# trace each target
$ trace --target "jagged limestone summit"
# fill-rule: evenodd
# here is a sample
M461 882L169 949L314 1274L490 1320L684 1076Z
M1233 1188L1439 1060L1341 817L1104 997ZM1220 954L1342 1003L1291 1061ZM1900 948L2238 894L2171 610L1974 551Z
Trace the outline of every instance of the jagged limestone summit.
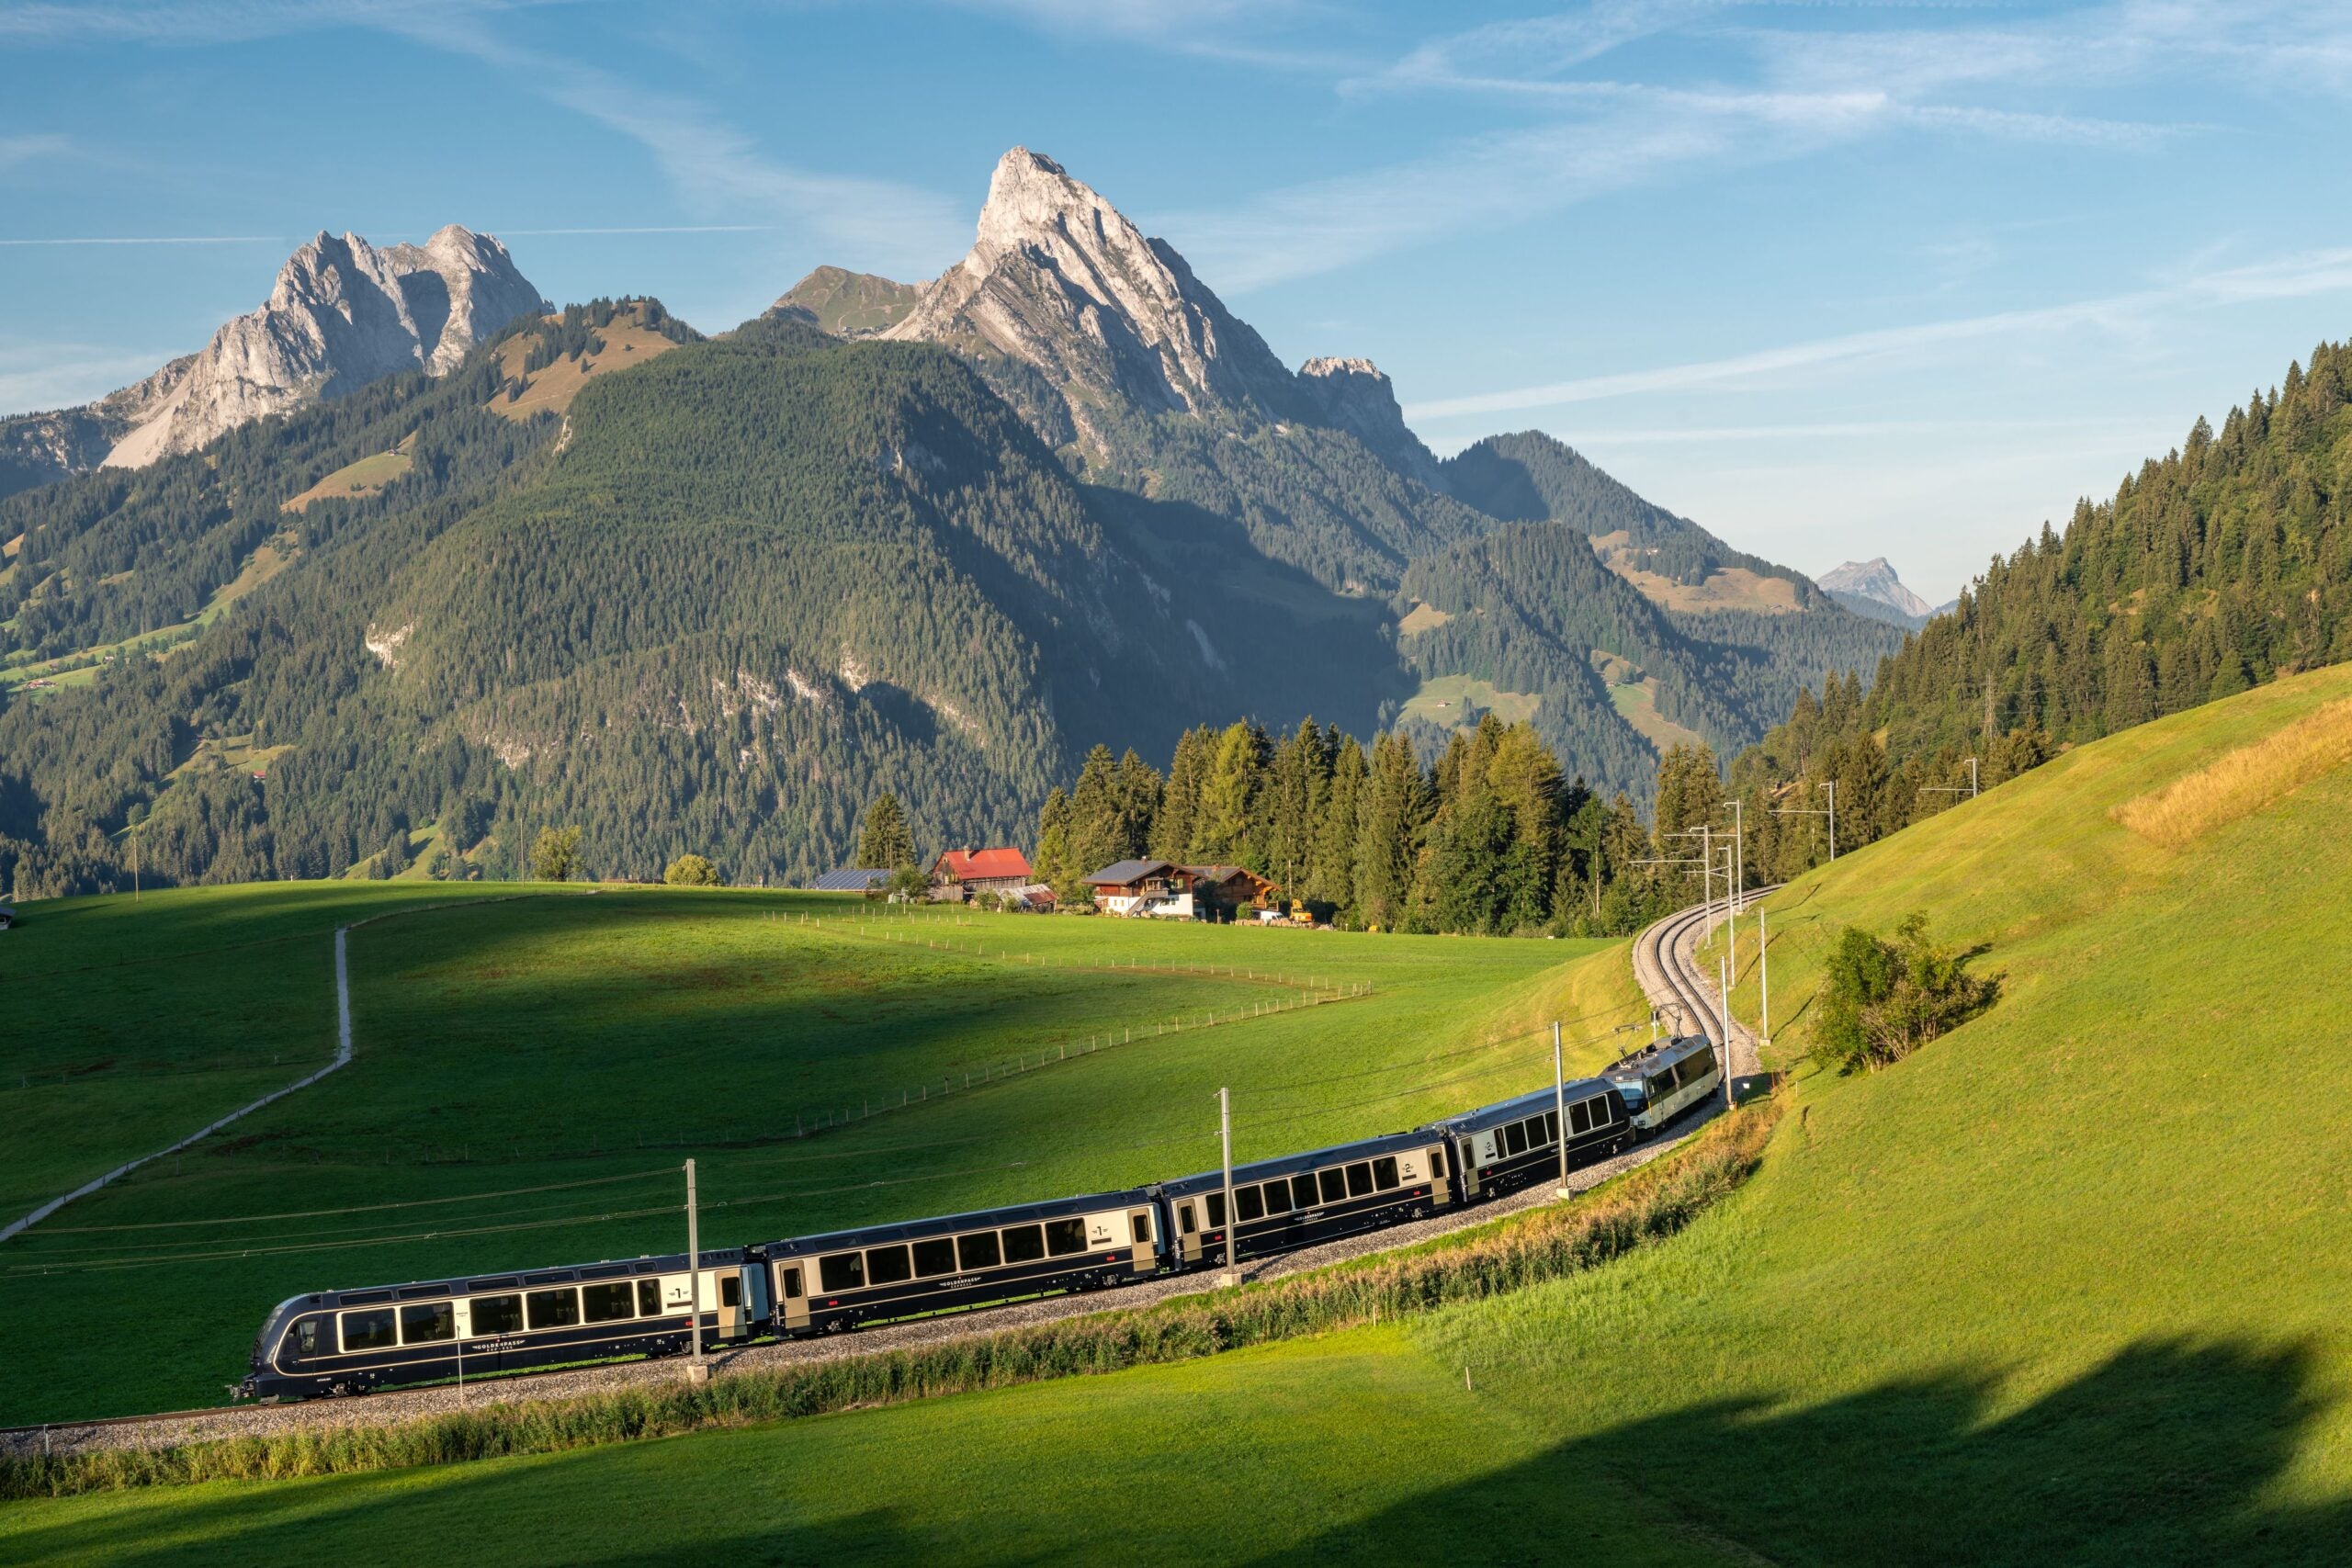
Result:
M203 350L171 361L145 378L85 406L0 422L0 495L103 466L144 467L162 457L194 451L243 424L347 393L391 373L420 369L439 377L457 367L472 349L515 318L548 308L500 241L449 224L421 245L403 243L379 249L358 235L319 233L287 259L265 304L221 325Z

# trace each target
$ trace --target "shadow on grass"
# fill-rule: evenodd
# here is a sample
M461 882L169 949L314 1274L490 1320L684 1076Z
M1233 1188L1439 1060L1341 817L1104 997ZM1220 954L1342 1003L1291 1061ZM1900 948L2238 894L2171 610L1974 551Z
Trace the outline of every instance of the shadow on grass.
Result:
M1668 1415L1557 1447L1507 1478L1510 1493L1614 1482L1656 1510L1702 1560L1897 1563L2143 1564L2235 1562L2342 1564L2352 1546L2352 1497L2321 1503L2280 1502L2271 1495L2322 1407L2319 1358L2311 1348L2160 1342L2135 1345L2074 1382L1997 1416L1997 1378L1964 1372L1899 1382L1800 1410L1770 1414L1751 1404L1718 1404ZM1458 1495L1418 1498L1259 1561L1382 1561L1392 1540L1415 1535L1430 1514L1467 1508L1498 1482L1490 1475ZM1513 1540L1483 1561L1573 1559L1573 1543ZM1517 1534L1510 1520L1491 1520L1483 1536L1493 1548Z
M2352 1531L2352 1500L2282 1503L2272 1495L2322 1407L2318 1358L2308 1349L2165 1342L2138 1345L2028 1405L1996 1416L1996 1378L1973 1372L1908 1380L1794 1412L1722 1403L1655 1417L1560 1446L1536 1459L1371 1510L1363 1497L1312 1492L1295 1497L1301 1516L1364 1513L1304 1538L1256 1543L1211 1500L1102 1517L1063 1511L1053 1485L958 1503L960 1460L943 1451L888 1479L911 1503L817 1519L762 1475L752 1433L679 1439L705 1447L690 1466L667 1442L521 1461L274 1485L236 1483L157 1495L0 1537L0 1558L53 1562L240 1562L423 1558L433 1543L462 1540L484 1562L642 1563L666 1517L682 1522L673 1544L693 1561L796 1564L1157 1560L1298 1562L1822 1562L1842 1563L2340 1563ZM1194 1456L1206 1472L1250 1457L1212 1450ZM1075 1451L1056 1455L1040 1475L1089 1463ZM1115 1423L1100 1431L1105 1448L1124 1440Z

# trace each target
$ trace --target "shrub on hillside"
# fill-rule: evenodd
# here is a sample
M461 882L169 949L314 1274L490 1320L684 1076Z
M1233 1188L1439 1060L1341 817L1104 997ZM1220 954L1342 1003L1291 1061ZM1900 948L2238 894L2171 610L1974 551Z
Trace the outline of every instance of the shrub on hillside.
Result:
M1828 956L1811 1059L1845 1075L1893 1063L1988 1008L1997 998L2002 978L2000 974L1971 975L1964 967L1973 955L1936 945L1928 937L1925 914L1913 913L1899 924L1893 943L1860 929L1847 927Z
M674 858L664 871L663 880L666 885L676 886L718 886L723 881L715 863L700 854L687 853Z

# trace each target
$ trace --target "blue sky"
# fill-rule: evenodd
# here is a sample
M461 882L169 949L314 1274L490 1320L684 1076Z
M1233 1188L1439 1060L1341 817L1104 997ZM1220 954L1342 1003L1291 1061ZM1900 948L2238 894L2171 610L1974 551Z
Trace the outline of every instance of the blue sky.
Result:
M1633 0L1564 7L1073 0L694 5L362 0L0 1L0 411L59 406L123 384L263 299L284 252L322 227L389 243L455 221L499 234L551 298L650 291L706 331L733 325L821 262L921 278L961 254L993 160L1014 142L1049 152L1179 250L1285 358L1361 353L1391 372L1415 427L1442 451L1497 429L1548 429L1645 493L1747 547L1811 570L1881 553L1931 599L2138 464L2352 324L2352 6L2338 0L2094 4L1747 4Z

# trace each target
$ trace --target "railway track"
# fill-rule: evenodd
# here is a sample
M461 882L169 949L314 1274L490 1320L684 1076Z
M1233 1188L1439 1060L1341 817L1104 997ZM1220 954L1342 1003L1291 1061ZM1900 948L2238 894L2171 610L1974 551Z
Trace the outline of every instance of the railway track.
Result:
M0 1427L0 1455L17 1457L101 1448L150 1448L216 1438L398 1421L459 1409L473 1401L503 1402L589 1393L677 1377L677 1358L508 1374L458 1389L446 1385L391 1390L363 1397L281 1405L239 1405ZM1078 1315L1135 1307L1206 1288L1201 1275L1165 1276L1108 1293L1051 1296L887 1325L823 1339L762 1344L720 1353L716 1359L720 1372L879 1351ZM1722 918L1721 905L1694 907L1663 918L1635 938L1633 958L1636 979L1652 1004L1725 1044L1725 1027L1713 1002L1710 981L1690 960L1691 948ZM1487 1223L1500 1214L1552 1201L1549 1183L1539 1183L1502 1201L1247 1262L1245 1279L1271 1279L1380 1251L1410 1246L1450 1230ZM1581 1191L1657 1157L1691 1137L1723 1110L1719 1100L1623 1154L1574 1172L1572 1186ZM1757 1071L1753 1042L1734 1020L1727 1052L1740 1093L1740 1078Z
M1636 978L1654 1006L1679 1018L1679 1028L1701 1030L1724 1052L1736 1098L1742 1098L1764 1078L1754 1036L1736 1017L1725 1018L1716 998L1717 976L1698 965L1691 955L1698 942L1722 923L1727 910L1722 902L1690 907L1659 919L1636 937L1634 958ZM1750 901L1776 889L1751 890L1746 897Z

